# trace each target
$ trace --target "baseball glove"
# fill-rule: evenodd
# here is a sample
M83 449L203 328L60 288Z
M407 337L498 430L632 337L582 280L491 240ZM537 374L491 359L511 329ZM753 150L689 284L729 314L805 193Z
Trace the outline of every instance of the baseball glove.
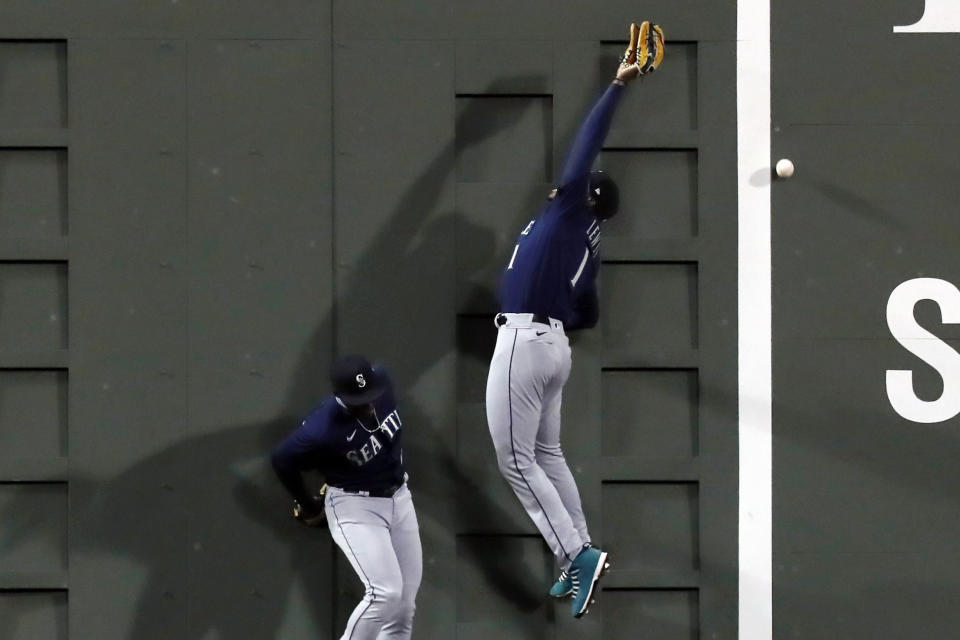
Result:
M295 500L293 510L293 515L295 519L308 526L315 527L323 527L327 526L327 520L325 512L325 496L327 485L324 484L317 495L311 497L307 503L303 504Z
M654 71L660 66L664 56L665 35L661 27L644 20L639 26L633 22L630 27L630 41L621 59L617 74L617 78L623 81L631 80L636 77L645 75Z

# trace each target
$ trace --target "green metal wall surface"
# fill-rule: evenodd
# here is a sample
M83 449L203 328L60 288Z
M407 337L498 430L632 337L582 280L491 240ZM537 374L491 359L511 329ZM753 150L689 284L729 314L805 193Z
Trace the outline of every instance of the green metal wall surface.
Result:
M737 636L736 240L735 3L700 0L664 3L322 1L50 0L0 5L0 637L13 640L336 638L361 592L360 583L325 531L307 530L289 517L289 502L269 468L267 452L327 390L326 371L333 354L360 351L391 366L400 388L410 480L421 526L425 570L413 636L419 639L539 638L731 640ZM564 396L564 442L596 541L610 549L615 563L596 608L579 622L545 594L556 574L548 551L497 470L483 409L486 370L494 340L495 285L516 236L549 190L580 120L615 68L630 23L650 17L665 26L668 38L667 62L653 78L630 86L597 164L619 180L625 204L605 232L601 325L574 338L574 370Z

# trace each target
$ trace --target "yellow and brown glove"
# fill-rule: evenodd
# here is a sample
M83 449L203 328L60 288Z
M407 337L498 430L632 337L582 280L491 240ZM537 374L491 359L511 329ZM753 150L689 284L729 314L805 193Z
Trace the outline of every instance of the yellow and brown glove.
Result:
M634 23L630 24L630 41L620 61L616 77L623 82L628 81L655 71L660 65L664 57L665 41L664 33L661 26L645 21L638 25Z

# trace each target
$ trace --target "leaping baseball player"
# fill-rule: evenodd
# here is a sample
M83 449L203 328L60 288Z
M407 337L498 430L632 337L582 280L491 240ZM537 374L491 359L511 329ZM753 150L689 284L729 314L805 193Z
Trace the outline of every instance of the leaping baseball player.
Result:
M664 32L659 26L644 22L630 25L630 40L614 79L589 113L575 139L558 184L539 214L522 229L502 276L499 293L501 310L494 320L499 332L489 371L486 390L487 419L501 471L556 557L562 573L549 594L559 598L573 595L572 612L577 619L589 611L599 579L609 567L608 553L592 546L577 486L564 457L560 442L562 390L571 370L571 351L565 331L596 326L599 309L595 280L599 269L600 223L614 215L618 207L618 190L614 182L602 172L590 170L609 129L613 114L627 83L658 68L664 56Z
M341 637L345 640L410 640L416 599L422 576L422 551L417 518L404 469L401 443L403 431L391 380L383 367L373 366L362 356L346 356L330 367L333 392L290 434L272 452L272 462L277 475L295 500L294 516L310 526L329 526L330 533L366 587L364 597L354 610ZM318 469L326 477L325 491L317 496L309 494L301 472Z

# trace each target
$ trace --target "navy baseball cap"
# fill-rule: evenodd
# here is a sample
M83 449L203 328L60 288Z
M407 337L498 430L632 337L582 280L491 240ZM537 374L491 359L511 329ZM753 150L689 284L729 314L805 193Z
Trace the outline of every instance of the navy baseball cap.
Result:
M592 171L589 177L588 196L595 215L602 220L606 220L614 216L619 208L619 190L615 182L604 171Z
M351 407L369 404L381 396L386 389L386 382L381 374L377 373L368 360L360 355L348 355L339 359L331 366L330 375L334 393L344 404Z

